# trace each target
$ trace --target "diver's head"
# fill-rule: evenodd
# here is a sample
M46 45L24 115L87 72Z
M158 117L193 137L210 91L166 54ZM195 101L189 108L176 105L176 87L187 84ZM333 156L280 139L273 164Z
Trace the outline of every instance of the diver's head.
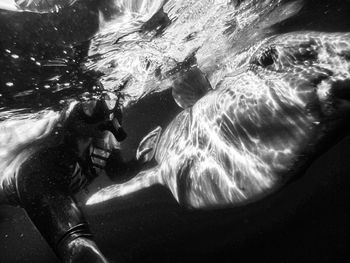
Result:
M67 119L65 127L70 135L82 138L102 138L107 130L111 132L117 141L123 141L127 136L122 126L122 113L119 105L116 100L112 100L108 97L105 96L99 99L94 99L78 103L72 110Z

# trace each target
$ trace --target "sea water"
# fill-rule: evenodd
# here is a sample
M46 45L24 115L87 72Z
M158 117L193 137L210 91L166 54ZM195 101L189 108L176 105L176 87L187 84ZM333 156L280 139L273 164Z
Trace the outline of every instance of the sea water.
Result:
M197 67L208 79L213 89L227 76L238 74L237 70L251 54L248 47L257 43L268 37L294 31L349 32L350 24L348 17L349 1L286 1L280 0L250 1L209 0L201 1L187 1L183 0L155 1L109 1L105 1L74 1L73 5L39 10L34 9L22 11L10 3L1 5L0 20L0 166L8 160L11 149L26 140L30 140L38 136L44 122L52 119L65 107L74 101L84 100L99 96L102 92L100 83L106 91L120 94L124 99L123 105L125 112L129 112L129 116L141 116L140 119L129 117L128 122L130 127L134 127L138 121L140 126L149 125L153 118L131 113L138 103L147 109L147 103L162 103L161 94L172 88L182 73L192 67ZM171 108L162 121L165 124L181 110L175 103L166 98ZM19 263L28 253L23 249L21 259L6 246L4 251ZM14 245L18 243L26 232L24 230L14 237ZM161 97L157 100L142 100L150 94ZM134 136L142 138L148 130L145 129ZM1 239L6 240L11 233L5 232ZM127 146L130 156L136 150ZM136 140L129 144L135 148L137 144ZM13 226L19 221L11 221ZM234 58L228 62L227 57Z

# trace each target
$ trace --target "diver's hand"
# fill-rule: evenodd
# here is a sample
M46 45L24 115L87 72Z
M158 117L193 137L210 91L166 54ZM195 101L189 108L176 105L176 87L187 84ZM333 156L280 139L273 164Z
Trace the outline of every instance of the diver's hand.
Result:
M104 132L102 137L96 138L93 139L90 149L90 153L92 164L97 172L101 172L101 170L105 170L107 164L111 157L111 155L114 149L119 145L112 134L108 132Z
M91 158L92 164L96 171L99 172L101 171L99 170L105 170L107 160L109 159L111 152L108 150L92 147L91 154Z

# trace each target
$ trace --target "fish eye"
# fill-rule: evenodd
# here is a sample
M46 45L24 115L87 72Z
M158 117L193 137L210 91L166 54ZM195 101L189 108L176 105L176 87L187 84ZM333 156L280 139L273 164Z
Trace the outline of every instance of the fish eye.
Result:
M257 63L261 66L265 68L266 68L274 64L275 60L275 59L278 55L277 54L277 50L274 48L270 48L268 49L267 49L261 53L257 60Z

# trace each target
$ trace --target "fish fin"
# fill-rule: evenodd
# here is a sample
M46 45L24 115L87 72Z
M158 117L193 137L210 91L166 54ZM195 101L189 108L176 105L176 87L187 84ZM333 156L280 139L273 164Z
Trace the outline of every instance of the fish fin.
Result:
M186 71L181 77L174 81L172 92L173 97L175 101L180 107L184 109L188 108L192 106L200 99L212 89L211 85L209 81L203 73L197 67L193 67Z
M137 192L138 191L156 184L160 183L158 175L158 166L155 167L148 170L142 171L135 176L135 177L128 181L122 184L115 184L104 188L100 190L94 194L87 200L86 205L91 205L103 202L109 200L113 198L120 197Z
M137 150L136 155L137 160L138 160L144 163L150 161L154 158L158 144L162 130L163 129L159 126L158 126L145 137L143 139L140 143Z

